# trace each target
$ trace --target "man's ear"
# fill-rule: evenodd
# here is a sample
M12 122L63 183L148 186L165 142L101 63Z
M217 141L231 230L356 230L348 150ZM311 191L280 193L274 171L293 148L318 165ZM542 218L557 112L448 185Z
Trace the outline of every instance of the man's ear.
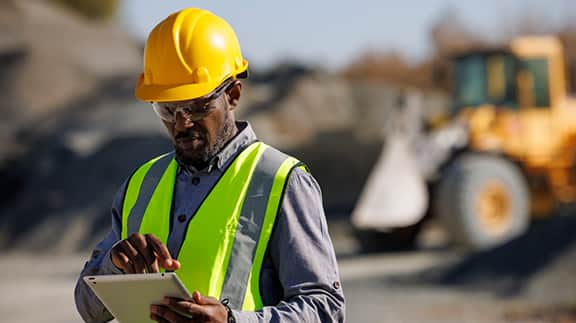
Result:
M236 80L234 85L232 87L228 92L228 102L230 106L230 110L234 110L237 106L239 102L239 100L241 96L242 84L240 81Z

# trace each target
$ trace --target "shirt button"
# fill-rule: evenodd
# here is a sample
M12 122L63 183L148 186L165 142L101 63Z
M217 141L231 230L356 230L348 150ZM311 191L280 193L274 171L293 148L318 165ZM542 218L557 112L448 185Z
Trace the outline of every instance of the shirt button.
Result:
M177 219L178 219L178 221L182 223L182 222L186 221L186 215L184 214L180 214Z
M192 180L192 184L194 185L198 185L200 181L200 178L196 177L193 177Z
M335 289L339 289L341 286L340 282L339 281L335 281L333 284L333 286Z

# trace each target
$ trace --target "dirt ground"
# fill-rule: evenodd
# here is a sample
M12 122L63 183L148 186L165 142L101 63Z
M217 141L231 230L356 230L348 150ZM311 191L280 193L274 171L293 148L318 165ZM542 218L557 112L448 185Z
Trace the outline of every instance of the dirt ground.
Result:
M499 248L464 256L446 248L363 255L354 251L353 240L347 232L349 227L344 223L329 226L339 255L339 263L347 304L347 322L372 322L443 323L460 322L497 323L576 322L576 217L561 217L537 226L526 235ZM24 322L69 323L82 321L74 306L73 291L76 277L89 253L84 254L66 254L62 255L11 253L0 255L0 268L4 268L4 274L0 276L0 315L3 322Z
M444 247L424 248L419 251L384 253L360 257L350 256L341 256L339 261L347 303L347 317L350 322L423 322L453 323L462 322L495 323L516 322L520 323L545 322L567 323L576 321L576 218L571 211L533 225L527 233L501 246L480 252L464 254Z

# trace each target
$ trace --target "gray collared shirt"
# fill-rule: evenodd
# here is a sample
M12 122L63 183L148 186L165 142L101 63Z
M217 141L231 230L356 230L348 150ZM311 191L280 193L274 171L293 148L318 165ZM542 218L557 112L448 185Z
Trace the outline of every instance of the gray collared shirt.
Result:
M297 168L290 175L280 210L275 223L275 227L268 245L260 276L260 291L265 308L255 312L233 311L238 323L249 322L343 322L345 307L344 295L339 280L339 275L334 250L328 232L319 185L309 173ZM172 256L176 258L180 243L184 238L187 223L194 215L200 204L229 164L242 149L257 139L249 123L240 120L237 124L239 132L203 170L180 164L176 180L171 218L172 224L167 246ZM112 316L81 279L86 275L121 274L120 270L113 265L110 258L110 251L114 244L120 240L122 206L127 180L117 193L112 206L112 227L105 239L96 246L89 261L85 265L76 284L75 299L78 311L86 322L105 322L111 320Z

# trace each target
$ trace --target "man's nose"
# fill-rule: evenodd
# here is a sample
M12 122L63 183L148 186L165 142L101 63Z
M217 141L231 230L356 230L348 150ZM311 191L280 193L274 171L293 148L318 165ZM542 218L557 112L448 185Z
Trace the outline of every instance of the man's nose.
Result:
M182 112L181 113L180 111L176 113L175 120L175 125L176 129L184 129L191 128L193 125L194 127L194 122L188 118L184 116Z

